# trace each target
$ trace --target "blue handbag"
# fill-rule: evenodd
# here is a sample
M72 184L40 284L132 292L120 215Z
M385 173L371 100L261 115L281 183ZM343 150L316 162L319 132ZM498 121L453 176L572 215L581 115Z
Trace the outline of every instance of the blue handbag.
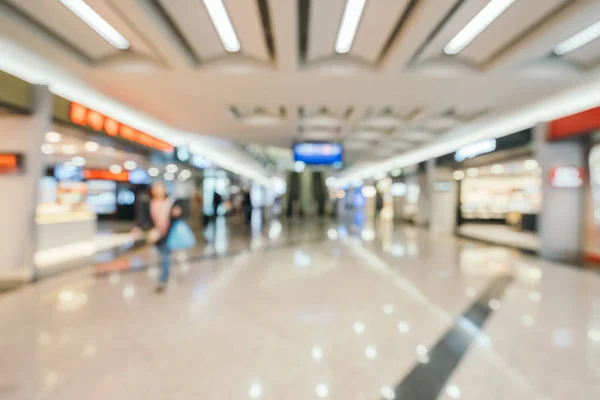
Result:
M196 245L196 239L194 234L189 226L183 221L178 220L173 222L166 241L166 246L168 250L173 251L181 251L188 250L192 248Z

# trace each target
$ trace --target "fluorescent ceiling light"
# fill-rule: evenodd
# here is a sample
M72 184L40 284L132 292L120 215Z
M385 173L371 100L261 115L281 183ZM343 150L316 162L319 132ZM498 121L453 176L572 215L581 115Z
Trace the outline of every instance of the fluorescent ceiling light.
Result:
M59 0L60 2L113 46L121 50L129 49L130 45L129 42L113 27L97 13L83 0Z
M241 46L222 0L203 0L213 24L226 51L231 52L235 52L239 51Z
M449 55L454 55L459 53L473 41L478 36L497 18L509 7L513 4L515 0L491 0L444 48L444 52Z
M559 56L573 51L599 38L600 38L600 20L592 25L580 32L559 44L554 48L554 53Z
M366 2L366 0L347 0L336 42L335 47L336 52L341 53L346 53L350 51Z

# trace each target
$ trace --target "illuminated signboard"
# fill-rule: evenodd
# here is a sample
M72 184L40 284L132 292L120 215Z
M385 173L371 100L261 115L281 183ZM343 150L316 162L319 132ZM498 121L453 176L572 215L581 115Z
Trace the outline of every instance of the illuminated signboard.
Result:
M23 172L23 155L15 153L0 153L0 174L6 175L9 174L14 174Z
M172 152L174 148L169 143L162 141L147 134L134 129L102 114L77 103L71 103L69 117L72 122L78 125L87 126L98 132L103 132L110 136L116 137L118 136L129 141L142 145L146 147L165 152Z
M328 143L306 142L304 143L296 143L293 147L294 161L296 162L300 161L308 165L330 165L342 162L343 154L342 146L337 143Z
M84 172L84 176L86 180L103 180L123 182L129 182L129 171L123 171L118 173L114 173L108 170L86 169Z
M497 146L496 139L486 139L469 145L462 148L456 151L454 158L456 162L460 162L477 157L477 156L492 152L496 149Z
M151 183L151 179L148 173L145 169L135 169L129 172L129 182L133 184L149 184Z
M84 176L82 168L71 163L66 163L62 164L55 165L54 172L54 177L59 181L74 181L78 182L83 180Z
M584 175L582 169L580 168L569 166L562 166L551 169L550 174L550 183L553 187L558 188L578 188L582 186L584 182Z

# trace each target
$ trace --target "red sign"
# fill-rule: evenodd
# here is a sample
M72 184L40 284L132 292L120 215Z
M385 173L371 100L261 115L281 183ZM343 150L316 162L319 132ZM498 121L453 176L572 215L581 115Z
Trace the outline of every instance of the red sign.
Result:
M597 129L600 129L600 107L598 107L565 117L552 121L549 123L548 140L556 140L578 135L589 133Z
M153 149L165 152L172 152L175 148L168 143L136 130L104 115L96 111L91 110L80 104L76 103L71 103L70 116L71 122L79 125L88 126L97 131L103 131L110 136L119 136L127 140Z
M584 182L584 173L582 168L575 167L571 166L562 166L551 169L549 177L551 186L558 188L578 188L582 186Z
M14 153L0 153L0 174L10 174L22 172L22 155Z
M84 176L86 180L103 180L123 182L129 182L129 171L123 171L118 173L114 173L109 170L86 169L84 172Z

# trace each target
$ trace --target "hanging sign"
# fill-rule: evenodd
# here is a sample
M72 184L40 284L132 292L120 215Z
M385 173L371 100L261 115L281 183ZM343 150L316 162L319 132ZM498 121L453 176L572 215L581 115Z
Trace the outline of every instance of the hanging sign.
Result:
M455 153L454 158L456 162L460 162L477 157L477 156L492 152L496 149L497 146L496 139L486 139L469 145L459 149Z
M575 167L571 166L559 166L551 169L549 178L551 186L558 188L578 188L582 186L584 182L584 174L582 168Z

